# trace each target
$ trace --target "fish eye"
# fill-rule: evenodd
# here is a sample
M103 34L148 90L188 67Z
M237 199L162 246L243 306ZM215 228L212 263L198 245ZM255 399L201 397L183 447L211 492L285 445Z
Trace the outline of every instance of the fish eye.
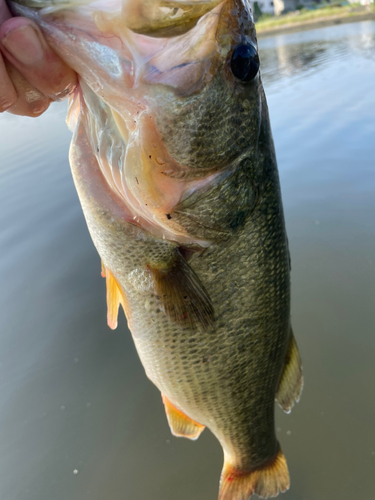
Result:
M257 51L255 47L252 45L239 44L234 50L232 54L231 61L231 70L233 75L239 80L245 82L249 82L253 80L256 76L259 70L260 63Z

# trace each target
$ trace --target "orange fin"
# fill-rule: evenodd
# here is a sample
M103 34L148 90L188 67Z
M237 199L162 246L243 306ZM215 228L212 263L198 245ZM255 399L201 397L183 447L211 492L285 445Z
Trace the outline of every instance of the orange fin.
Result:
M225 461L220 483L219 500L248 500L252 494L256 494L262 498L269 498L277 496L279 493L288 490L290 485L289 474L286 460L281 450L279 450L276 456L263 466L249 472L234 469Z
M181 411L176 408L167 398L166 396L162 395L162 397L165 408L167 418L172 434L177 437L183 437L188 438L195 441L206 427L196 422L187 416Z
M107 293L106 291L107 307L107 322L109 327L113 330L117 328L118 322L118 315L119 305L123 303L121 290L116 280L111 272L107 267L104 273L106 280L106 285Z
M283 370L276 395L276 401L286 413L290 412L295 402L298 402L303 388L303 377L301 360L298 348L292 331L285 357Z
M101 261L101 275L104 279L106 276L105 267L103 263L103 261Z
M155 293L161 303L162 308L169 317L174 321L182 325L186 325L192 328L196 328L198 324L206 330L210 329L213 325L214 321L214 312L211 300L202 283L189 265L179 251L176 251L174 258L170 264L164 268L159 268L156 266L149 265L148 269L152 276L155 288Z

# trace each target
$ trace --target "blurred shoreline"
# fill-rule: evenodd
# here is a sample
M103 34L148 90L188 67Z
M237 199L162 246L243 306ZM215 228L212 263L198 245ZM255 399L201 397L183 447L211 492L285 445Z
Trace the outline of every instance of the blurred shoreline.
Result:
M304 19L304 16L298 16L293 13L282 16L260 21L256 23L257 37L261 38L284 33L290 33L318 28L333 25L358 22L369 20L375 20L375 7L358 7L345 10L341 13L327 14L323 8L318 10L322 12L312 19ZM312 12L317 13L317 11Z

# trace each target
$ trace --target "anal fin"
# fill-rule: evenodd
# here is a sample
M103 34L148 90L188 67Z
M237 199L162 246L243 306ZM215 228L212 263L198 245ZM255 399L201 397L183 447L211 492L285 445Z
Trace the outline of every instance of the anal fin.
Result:
M276 401L286 413L290 412L295 402L298 402L303 388L303 377L301 359L298 348L292 331L291 334L284 362L284 368L280 380L276 396Z
M206 427L196 422L187 416L181 411L176 408L168 399L166 396L162 395L162 397L165 408L167 418L172 434L177 437L184 437L195 441Z
M277 496L281 492L283 492L289 489L290 482L288 469L285 457L280 449L278 453L264 465L249 471L245 471L235 468L225 461L221 477L220 484L219 500L248 500L252 494L256 494L262 498L269 498Z

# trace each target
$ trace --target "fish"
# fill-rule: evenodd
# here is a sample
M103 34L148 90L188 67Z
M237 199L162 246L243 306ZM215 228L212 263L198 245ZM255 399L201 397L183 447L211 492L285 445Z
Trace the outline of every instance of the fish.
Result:
M303 384L301 359L292 329L290 314L290 254L284 219L276 157L267 104L261 77L256 32L249 0L19 0L9 3L14 13L35 20L53 49L79 75L79 84L70 99L67 122L73 134L69 157L74 182L92 240L99 253L106 282L108 326L116 329L121 304L146 374L160 391L172 435L196 440L207 426L223 448L224 462L220 480L219 500L248 500L253 493L267 499L287 490L290 483L287 463L275 433L275 400L287 414L299 399Z

